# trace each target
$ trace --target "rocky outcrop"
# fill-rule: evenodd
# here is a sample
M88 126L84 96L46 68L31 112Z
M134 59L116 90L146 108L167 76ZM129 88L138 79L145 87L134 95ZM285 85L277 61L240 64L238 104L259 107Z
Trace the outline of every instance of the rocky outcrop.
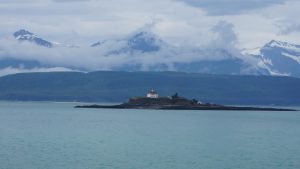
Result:
M131 98L130 97L129 102L118 105L89 105L77 106L74 108L101 108L122 109L148 109L169 110L238 110L243 111L241 110L258 111L294 111L296 110L289 109L271 108L249 107L242 107L226 106L208 103L199 103L196 99L190 100L182 97L178 97L176 94L176 96L170 97L151 98L143 97L139 97Z

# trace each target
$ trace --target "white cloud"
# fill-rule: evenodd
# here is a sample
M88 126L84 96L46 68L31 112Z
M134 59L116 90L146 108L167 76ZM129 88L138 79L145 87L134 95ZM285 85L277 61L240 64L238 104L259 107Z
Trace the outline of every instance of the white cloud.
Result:
M218 23L210 33L215 34L214 38L211 38L209 44L204 47L207 49L199 48L192 46L171 46L164 44L159 52L150 53L126 52L119 54L110 54L108 57L108 53L119 50L127 46L127 40L109 40L97 47L82 46L78 48L69 48L63 47L47 48L35 45L35 44L27 42L19 42L13 38L5 38L0 40L0 59L9 57L19 60L33 60L38 61L43 65L49 66L70 67L78 69L90 71L95 70L111 70L127 65L141 65L143 70L147 70L152 66L162 64L167 66L169 70L173 70L173 63L190 63L203 60L223 60L225 57L220 50L215 52L209 48L225 48L231 52L234 52L235 48L236 37L233 31L233 25L224 21ZM154 24L146 26L140 29L138 29L136 33L140 31L151 31L161 22L155 22ZM232 43L227 43L228 40Z
M236 33L234 31L234 25L231 23L225 21L221 21L215 25L212 29L213 32L217 35L213 42L214 42L213 46L215 46L219 48L235 48L235 46L238 40Z
M154 27L154 32L161 36L164 40L172 44L184 46L195 46L206 47L218 42L216 38L216 33L210 30L221 21L232 24L231 31L235 34L236 38L235 45L240 48L252 48L260 46L273 39L285 40L300 44L299 34L295 28L299 23L294 19L297 18L300 5L296 0L257 0L253 1L221 0L205 1L183 0L154 0L150 1L144 0L60 0L2 0L0 4L0 36L6 36L21 28L25 28L47 39L60 42L72 44L78 44L82 46L87 46L97 41L108 39L113 39L124 37L154 19L160 20ZM278 34L279 31L288 31L294 34ZM211 14L218 10L218 15L207 15L207 12ZM228 15L228 10L234 11L234 15ZM67 51L61 51L60 56L66 55ZM223 37L224 41L222 44L227 45L226 40L231 40ZM281 28L277 25L282 19L286 23L280 22ZM228 32L223 32L227 36L233 36ZM92 62L90 67L97 67ZM224 31L229 28L223 27Z
M25 73L42 72L64 72L75 71L67 68L60 67L44 68L37 68L27 69L20 67L21 68L6 67L8 68L0 69L0 77L2 76L11 75L9 74Z

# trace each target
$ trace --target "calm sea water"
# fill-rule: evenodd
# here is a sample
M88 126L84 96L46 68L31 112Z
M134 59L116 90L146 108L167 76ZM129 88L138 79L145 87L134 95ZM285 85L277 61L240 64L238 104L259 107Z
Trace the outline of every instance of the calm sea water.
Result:
M211 111L176 111L130 110L88 109L73 109L74 103L32 103L10 102L0 102L0 169L300 169L300 112L291 112Z

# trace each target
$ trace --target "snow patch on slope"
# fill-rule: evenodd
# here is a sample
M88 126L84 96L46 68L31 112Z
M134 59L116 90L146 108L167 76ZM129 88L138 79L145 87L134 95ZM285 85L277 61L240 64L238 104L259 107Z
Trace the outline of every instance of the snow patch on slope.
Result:
M275 47L279 48L283 48L288 50L292 50L295 51L300 52L300 45L297 45L281 41L277 41L273 40L267 44L266 47L270 47L275 48Z
M283 55L294 60L300 64L300 57L298 56L293 55L283 52L282 51L282 55ZM300 66L300 65L299 64L299 66Z

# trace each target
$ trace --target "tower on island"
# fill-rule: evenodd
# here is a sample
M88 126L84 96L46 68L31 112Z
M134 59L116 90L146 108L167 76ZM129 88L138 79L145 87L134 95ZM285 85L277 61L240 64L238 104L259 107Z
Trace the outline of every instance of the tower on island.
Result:
M147 94L147 98L158 98L159 96L157 92L153 89L151 89Z

